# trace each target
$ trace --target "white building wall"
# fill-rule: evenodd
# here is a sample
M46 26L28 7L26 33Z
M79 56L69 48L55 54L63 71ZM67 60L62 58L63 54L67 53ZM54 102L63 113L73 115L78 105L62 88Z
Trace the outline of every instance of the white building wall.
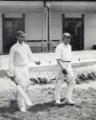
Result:
M42 18L43 13L41 12L35 12L33 11L29 12L31 11L27 12L26 11L22 13L23 12L9 12L5 13L5 17L12 18L21 18L23 14L24 13L25 15L25 31L27 34L27 39L30 40L41 40L42 38L42 29L43 31L42 26L43 20L42 22L43 16Z
M70 17L73 18L71 17L75 18L78 17L76 18L80 18L82 14L83 13L73 13L59 12L54 12L54 10L51 14L51 21L50 19L51 23L50 28L51 26L50 30L51 36L50 34L51 40L61 40L62 38L62 24L63 26L62 21L62 14L66 15L64 16L70 18Z
M50 39L53 40L61 40L62 36L62 14L60 13L52 12L51 14L51 18L50 23L51 21L50 28Z
M0 54L4 53L3 52L3 37L2 24L2 11L0 14ZM19 12L3 12L5 15L5 17L10 18L21 18L23 13Z
M79 13L81 12L75 13L76 12L70 13L66 13L65 11L64 15L65 13L65 17L70 17L68 18L72 17L70 18L74 17L72 18L76 17L78 18L82 16L82 14L86 15L85 16L84 23L84 49L92 49L92 47L95 43L96 45L96 13L82 13L83 12ZM51 19L51 39L61 39L62 37L62 16L63 12L60 13L52 12L51 17L52 21Z
M25 31L27 34L27 35L26 39L29 40L39 40L46 39L46 30L43 29L45 29L46 21L44 22L43 16L43 12L34 12L36 11L28 12L24 11L26 12L19 12L21 11L17 12L13 12L9 11L11 12L4 12L5 16L5 17L10 18L21 18L24 13L25 15ZM3 52L3 47L2 43L3 45L2 30L2 14L1 12L0 19L0 27L1 25L0 30L0 54L4 53Z
M25 12L23 10L23 13L21 12L5 12L5 16L11 18L11 17L14 18L22 17L22 14L24 13L25 13L25 31L27 34L27 40L43 40L41 39L46 40L47 38L47 28L46 23L47 25L47 19L46 12L38 11ZM88 49L92 48L93 45L96 44L96 13L83 13L85 14L84 25L84 49ZM60 40L62 37L62 14L64 13L65 15L65 17L81 17L82 13L78 12L80 13L71 13L57 12L52 11L51 16L50 22L51 20L50 29L50 39L53 40ZM3 44L2 33L2 12L0 15L0 54L2 53L3 49L2 42Z
M42 22L43 18L43 13L41 12L28 12L30 13L26 13L25 22L25 30L27 34L27 39L30 40L42 40L43 34L43 20Z
M93 45L96 44L96 13L89 13L85 14L85 23L83 24L85 24L84 28L85 28L84 32L85 38L84 37L85 42L84 40L85 49L89 49L92 48Z
M21 18L23 13L19 11L20 12L4 12L5 16L5 17L10 18Z

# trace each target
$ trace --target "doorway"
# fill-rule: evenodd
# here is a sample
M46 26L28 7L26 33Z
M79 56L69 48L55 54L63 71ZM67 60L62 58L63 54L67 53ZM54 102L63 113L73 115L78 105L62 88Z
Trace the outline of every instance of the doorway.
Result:
M24 23L25 19L25 14L24 16L23 14L21 18L6 18L4 14L2 15L3 27L3 52L4 54L8 54L12 45L16 43L16 33L19 29L20 30L24 31L25 29L24 25L25 27L25 21Z
M64 17L64 14L63 17L63 31L62 29L63 33L65 32L69 32L72 36L71 42L72 48L72 50L83 50L84 48L84 15L83 15L79 18L68 18Z

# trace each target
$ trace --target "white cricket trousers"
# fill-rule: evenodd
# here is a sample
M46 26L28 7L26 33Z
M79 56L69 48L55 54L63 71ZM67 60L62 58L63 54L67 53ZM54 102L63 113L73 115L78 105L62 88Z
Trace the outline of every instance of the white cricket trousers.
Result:
M62 70L58 64L57 69L57 74L56 78L55 93L55 100L61 99L60 98L60 94L62 86L63 82L64 84L64 79L66 79L67 89L66 87L67 91L66 89L65 99L66 98L69 100L73 99L71 98L72 96L73 88L75 84L75 77L72 70L71 63L72 62L68 63L70 62L65 62L64 61L63 66L67 71L68 74L66 75L65 76L62 72Z
M17 83L17 84L21 86L25 91L26 92L29 82L30 76L28 69L28 67L26 66L16 66L14 69L15 80ZM16 93L17 103L20 110L21 110L22 106L23 107L26 109L26 104L24 100L18 91Z

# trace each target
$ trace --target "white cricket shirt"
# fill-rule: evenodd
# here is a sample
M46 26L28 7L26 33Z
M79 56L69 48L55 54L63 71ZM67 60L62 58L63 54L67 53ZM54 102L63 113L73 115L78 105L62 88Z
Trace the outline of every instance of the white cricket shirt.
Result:
M65 43L60 43L56 48L56 59L61 59L65 61L71 61L72 59L71 47L68 43L68 45L63 44Z
M31 51L29 47L26 43L23 43L21 44L17 42L15 45L13 45L10 51L9 65L9 69L11 69L12 70L14 66L24 66L28 65L28 64L31 58L31 60L33 60L33 56Z

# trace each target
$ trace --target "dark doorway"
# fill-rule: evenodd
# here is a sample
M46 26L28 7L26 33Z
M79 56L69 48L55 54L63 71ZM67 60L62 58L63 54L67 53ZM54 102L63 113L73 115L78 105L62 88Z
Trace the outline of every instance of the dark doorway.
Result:
M72 50L83 50L84 48L84 37L83 39L84 33L84 27L83 22L84 24L83 20L84 22L84 18L83 14L81 18L65 18L63 14L63 34L65 32L69 32L72 36L71 42L72 48Z
M19 30L23 30L24 32L24 23L25 25L24 20L25 18L23 14L22 18L6 18L3 14L2 19L3 17L2 21L3 19L3 53L5 54L9 53L10 47L14 44L16 43L16 32Z

